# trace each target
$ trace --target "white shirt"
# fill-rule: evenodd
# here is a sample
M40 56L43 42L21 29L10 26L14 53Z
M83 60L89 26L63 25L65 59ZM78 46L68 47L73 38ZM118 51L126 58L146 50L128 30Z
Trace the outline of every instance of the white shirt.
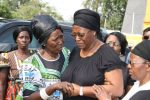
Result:
M150 90L150 81L146 83L145 84L140 86L140 82L138 81L136 81L133 86L130 90L125 96L122 100L129 100L133 95L142 90Z

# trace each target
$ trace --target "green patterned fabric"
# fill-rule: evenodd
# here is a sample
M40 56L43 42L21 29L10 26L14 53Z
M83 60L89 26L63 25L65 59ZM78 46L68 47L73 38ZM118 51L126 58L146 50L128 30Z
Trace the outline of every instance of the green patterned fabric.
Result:
M63 72L67 66L68 64L68 60L70 52L67 48L63 48L62 51L65 58L65 61L61 72L58 71L53 69L49 69L45 68L37 53L34 54L25 60L22 65L22 73L20 75L20 79L21 77L24 82L24 88L23 90L27 89L29 90L36 91L40 89L38 88L42 88L45 87L45 83L46 85L45 81L52 79L60 79L60 77Z

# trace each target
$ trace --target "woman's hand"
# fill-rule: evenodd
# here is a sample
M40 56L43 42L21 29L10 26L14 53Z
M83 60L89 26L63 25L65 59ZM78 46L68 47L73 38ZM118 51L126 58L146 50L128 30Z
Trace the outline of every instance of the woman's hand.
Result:
M74 90L72 92L71 96L78 96L79 95L80 87L79 85L72 83Z
M44 90L48 96L52 95L56 90L59 90L65 93L70 96L72 92L70 91L73 91L73 85L71 83L65 82L58 82L54 84L49 86ZM29 96L24 98L24 100L41 100L42 98L39 92L35 92L33 93ZM41 93L41 90L40 91ZM44 94L45 96L45 93ZM47 99L47 96L46 97Z
M72 84L67 82L59 82L55 84L55 85L57 89L62 91L64 93L70 96L71 96L74 90L74 88Z
M93 86L95 96L99 99L97 100L111 100L111 94L107 92L103 86L93 85L92 88Z

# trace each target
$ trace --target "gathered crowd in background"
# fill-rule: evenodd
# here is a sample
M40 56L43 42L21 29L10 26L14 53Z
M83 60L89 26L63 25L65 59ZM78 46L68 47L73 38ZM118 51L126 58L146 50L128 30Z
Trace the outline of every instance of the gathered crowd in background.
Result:
M0 100L150 100L150 26L143 30L142 37L142 41L132 48L128 48L128 42L124 34L120 32L114 32L107 34L103 40L100 28L100 16L97 12L87 9L80 9L75 12L73 17L74 21L72 27L72 32L70 33L75 41L76 45L72 50L70 50L64 46L64 36L62 27L58 23L54 18L48 15L37 15L32 18L30 28L25 26L19 27L13 32L13 38L17 45L16 49L9 52L3 53L0 54ZM32 50L28 47L32 40L33 36L36 38L41 46L38 50Z

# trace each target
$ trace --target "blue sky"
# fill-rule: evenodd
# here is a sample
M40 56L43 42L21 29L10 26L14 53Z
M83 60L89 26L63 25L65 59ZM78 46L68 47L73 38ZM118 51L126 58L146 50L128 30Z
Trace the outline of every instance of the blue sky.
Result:
M82 4L83 0L43 0L41 1L47 2L50 6L54 7L57 11L57 12L63 16L64 20L72 20L73 15L76 10L83 8Z

